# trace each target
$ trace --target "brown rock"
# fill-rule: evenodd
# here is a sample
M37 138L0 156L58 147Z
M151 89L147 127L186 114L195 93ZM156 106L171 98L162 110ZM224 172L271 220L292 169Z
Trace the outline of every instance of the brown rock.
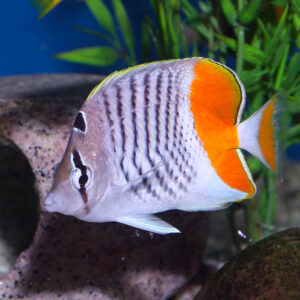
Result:
M282 300L289 299L300 299L300 229L290 229L280 232L268 237L249 247L240 253L230 262L217 272L213 278L205 285L203 289L196 298L197 300L236 299L278 299Z
M7 299L133 299L165 299L171 295L195 274L201 263L207 232L207 215L203 213L193 213L171 212L163 213L162 217L180 229L183 233L164 236L152 234L116 223L105 223L95 224L83 222L71 217L55 214L47 214L42 212L32 245L19 256L13 269L5 276L0 279L0 299ZM45 197L51 186L54 167L60 161L67 143L71 124L78 109L94 85L100 81L102 77L90 75L69 75L46 75L10 77L0 79L0 131L3 143L8 142L20 148L27 158L35 176L40 200Z

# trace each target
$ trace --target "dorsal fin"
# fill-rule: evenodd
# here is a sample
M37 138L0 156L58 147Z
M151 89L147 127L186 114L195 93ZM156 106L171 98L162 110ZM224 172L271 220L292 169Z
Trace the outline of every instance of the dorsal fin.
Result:
M112 79L120 77L125 74L131 71L135 70L151 65L159 64L161 63L174 61L176 60L169 59L171 60L156 61L148 63L141 64L118 71L116 71L112 73L103 80L96 86L94 88L90 93L87 98L86 100L88 100L97 93L100 89L100 88L106 84Z
M195 76L191 88L191 108L195 117L200 116L203 109L210 112L220 120L229 125L233 125L238 124L245 104L245 92L242 84L235 73L235 72L223 65L208 59L201 59L196 65L194 71Z

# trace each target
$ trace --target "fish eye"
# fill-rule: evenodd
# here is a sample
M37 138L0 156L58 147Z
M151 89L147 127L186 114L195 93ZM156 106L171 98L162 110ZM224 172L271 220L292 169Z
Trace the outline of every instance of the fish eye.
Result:
M89 186L92 180L92 173L91 169L87 166L83 166L82 168L74 168L71 175L71 180L73 187L79 190L87 189Z

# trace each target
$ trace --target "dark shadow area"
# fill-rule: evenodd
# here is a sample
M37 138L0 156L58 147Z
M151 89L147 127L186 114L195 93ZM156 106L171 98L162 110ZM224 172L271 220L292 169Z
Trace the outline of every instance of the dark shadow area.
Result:
M18 279L18 286L20 295L27 295L34 291L48 295L49 299L61 294L70 293L82 293L82 300L87 295L105 295L112 299L161 299L165 297L164 292L179 288L182 278L189 278L194 275L200 265L205 246L207 222L207 215L203 213L187 213L175 211L160 214L163 218L181 230L182 234L157 235L120 224L116 223L105 223L95 224L80 221L72 217L68 217L57 214L42 214L35 242L22 258L31 262L25 267L15 266L16 270L20 270L22 274Z
M36 230L39 216L39 200L36 192L34 188L34 176L27 160L21 151L12 145L0 145L0 239L2 255L6 254L11 258L17 258L18 255L31 244L35 230Z

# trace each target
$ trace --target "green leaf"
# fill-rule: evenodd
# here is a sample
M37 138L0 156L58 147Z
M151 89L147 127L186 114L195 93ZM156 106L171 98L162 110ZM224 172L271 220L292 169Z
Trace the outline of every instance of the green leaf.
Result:
M256 93L262 88L262 84L259 82L255 84L253 84L247 88L247 92L248 94L251 93Z
M178 1L171 1L169 2L165 2L169 4L165 7L167 22L167 28L168 36L170 40L169 56L172 56L172 58L179 58L180 56L180 39L183 34L181 31L180 17L179 13L176 13L179 11L178 6Z
M200 54L198 48L198 44L196 38L194 38L193 42L192 53L192 57L196 57L200 56Z
M169 49L169 38L167 30L167 21L164 7L163 2L159 0L158 2L157 0L157 15L159 23L159 25L161 33L161 41L163 41L163 47L166 47L164 48Z
M222 35L217 34L216 36L221 40L225 42L227 46L231 48L234 51L236 51L237 45L236 40L235 40L232 38L227 37Z
M85 2L88 7L99 24L109 32L114 35L115 35L115 25L112 16L110 12L102 0L85 0Z
M296 13L297 16L300 17L300 0L293 0L291 1L293 9Z
M150 17L146 16L145 19L149 33L150 36L157 51L160 57L162 58L164 57L163 52L163 48L162 50L161 43L159 37L159 35L157 29L153 23L152 19Z
M116 19L120 27L122 34L124 40L132 58L135 58L134 45L134 37L129 18L121 0L112 0L112 5L113 3L114 10L116 17Z
M199 1L198 4L201 10L207 15L209 15L212 11L212 6L210 2L209 1L205 3L204 1Z
M259 13L260 12L264 1L262 0L253 0L249 2L240 13L239 16L239 20L240 20L242 24L247 25L249 24L256 19Z
M289 53L290 45L288 42L286 45L285 43L285 47L282 54L282 58L278 69L276 78L274 87L277 92L281 87L282 82L285 68Z
M246 83L245 84L246 89L262 80L262 77L267 74L268 74L269 70L255 70L245 71L245 70L241 73L240 77L242 82Z
M233 24L236 20L237 16L236 8L232 2L231 0L221 0L221 2L220 2L222 10L226 18L229 23L229 24Z
M284 26L286 22L288 10L288 6L287 6L284 11L276 28L274 32L272 32L272 37L270 41L267 46L265 53L266 53L266 57L267 61L270 61L272 59L273 55L273 54L277 49L282 33L285 27Z
M288 129L287 136L288 139L295 137L300 136L300 124L298 124L294 126L293 127Z
M285 79L283 85L284 88L288 90L291 86L293 82L297 76L300 71L300 52L294 54L289 62L287 71L285 75Z
M262 20L259 18L257 21L259 27L263 33L267 41L269 41L270 40L270 36L267 30L267 29L264 24Z
M260 172L262 168L262 164L257 158L253 156L249 156L248 158L247 156L247 165L248 165L250 169L252 174L255 176Z
M184 13L187 17L194 17L200 14L199 13L190 3L189 0L181 0L181 8Z
M278 6L285 7L286 3L287 5L287 0L272 0L268 2L271 2L269 3L275 6Z
M181 38L183 49L183 53L184 57L189 57L189 50L187 41L186 36L184 33L183 23L182 25L181 23L181 30L182 34Z
M151 45L150 42L150 38L149 29L148 31L146 20L143 20L142 23L142 32L141 37L142 53L142 57L143 61L149 61L150 59L150 49Z
M298 89L299 91L300 85L300 76L298 75L296 79L295 77L292 83L290 88L289 89L289 93L294 94L292 93L297 93Z
M284 35L284 40L280 41L275 52L274 51L273 56L270 61L271 62L270 75L273 76L278 69L284 55L285 55L286 51L288 51L290 50L286 48L289 48L289 35Z
M252 99L251 98L250 113L252 114L261 107L264 101L265 97L265 91L262 90L260 86L260 90L257 91Z
M192 19L187 19L185 20L187 25L188 25L192 28L198 33L206 39L208 39L208 35L207 28L202 21L199 22L200 19L198 18L190 18Z
M248 44L245 44L244 46L245 56L245 60L255 65L264 63L265 59L264 51L263 53L261 50L254 47ZM222 35L216 34L216 37L225 42L225 44L229 47L234 51L237 51L237 45L236 40L233 39Z
M118 44L113 39L108 36L97 31L92 30L88 28L83 27L75 25L74 28L75 29L83 33L93 36L102 40L104 40L118 48Z
M73 62L85 64L96 66L108 66L114 64L119 57L118 53L112 48L110 47L100 47L96 47L82 48L66 52L65 52L55 55L55 57L64 60L71 62Z
M38 18L40 19L46 15L49 12L63 0L32 0L32 2L38 9L38 14L39 12Z

